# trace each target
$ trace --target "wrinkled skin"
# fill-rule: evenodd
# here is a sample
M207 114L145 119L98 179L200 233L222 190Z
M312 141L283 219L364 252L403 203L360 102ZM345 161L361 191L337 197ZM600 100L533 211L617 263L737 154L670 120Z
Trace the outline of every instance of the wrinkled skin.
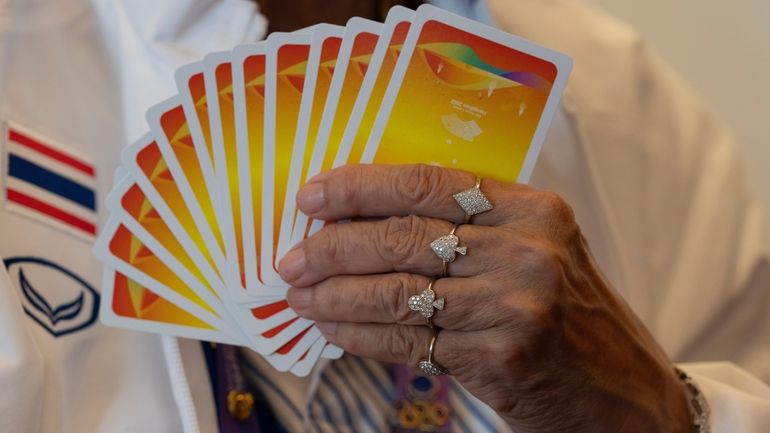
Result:
M436 344L435 361L445 366L464 387L495 410L517 432L690 432L685 392L667 356L631 310L605 280L593 260L570 207L557 194L484 179L481 188L495 209L473 217L472 224L458 227L459 244L468 246L468 254L449 264L449 277L438 279L433 287L438 297L445 297L446 307L434 315L434 322L441 330ZM398 166L344 166L314 178L298 193L298 208L313 218L329 220L356 219L348 224L331 224L290 251L278 267L283 278L293 286L288 295L290 306L302 316L316 321L328 340L353 354L383 361L415 365L425 358L432 333L423 317L408 308L407 298L423 291L442 270L441 262L428 245L463 220L464 214L451 195L473 186L475 177L467 172L422 165Z

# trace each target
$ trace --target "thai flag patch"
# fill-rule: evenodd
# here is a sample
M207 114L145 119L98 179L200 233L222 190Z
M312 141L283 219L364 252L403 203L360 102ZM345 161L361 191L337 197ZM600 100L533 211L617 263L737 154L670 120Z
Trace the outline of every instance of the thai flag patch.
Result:
M27 129L14 124L5 124L3 130L5 154L4 198L6 208L45 223L50 224L87 240L93 240L96 234L96 172L92 162L75 150L39 136Z

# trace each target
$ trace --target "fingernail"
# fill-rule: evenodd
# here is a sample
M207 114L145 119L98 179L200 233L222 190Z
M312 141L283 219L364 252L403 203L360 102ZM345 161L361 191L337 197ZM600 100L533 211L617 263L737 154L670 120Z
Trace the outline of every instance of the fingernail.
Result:
M318 174L317 174L307 181L307 184L315 183L320 182L324 180L330 175L331 171L326 171Z
M291 287L287 294L287 300L289 304L292 309L302 309L306 308L310 306L311 296L311 289L307 288L297 288Z
M306 184L299 192L297 198L297 203L300 210L307 214L313 214L319 212L323 207L325 203L324 191L324 187L323 183L317 182Z
M306 264L304 250L303 248L297 248L287 253L285 257L280 261L278 269L281 276L285 281L290 282L295 280L302 276L305 271L305 266Z
M321 333L326 336L331 336L335 335L337 328L337 322L316 322L316 326Z

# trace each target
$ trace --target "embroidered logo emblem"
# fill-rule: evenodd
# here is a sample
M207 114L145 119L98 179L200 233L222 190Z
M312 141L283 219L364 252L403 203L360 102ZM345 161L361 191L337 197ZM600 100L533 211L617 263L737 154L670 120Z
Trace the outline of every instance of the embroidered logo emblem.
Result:
M57 144L15 124L5 124L2 133L6 158L6 166L4 172L4 201L7 209L50 225L91 242L96 234L96 174L94 166L89 160L74 149Z
M12 280L16 282L21 294L23 309L28 316L56 338L85 329L94 323L98 315L99 295L93 287L73 272L57 264L38 257L14 257L3 260Z

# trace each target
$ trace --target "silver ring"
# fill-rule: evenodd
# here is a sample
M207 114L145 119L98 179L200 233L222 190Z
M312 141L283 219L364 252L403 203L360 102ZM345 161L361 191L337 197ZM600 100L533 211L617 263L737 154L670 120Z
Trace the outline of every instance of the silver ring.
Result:
M454 199L466 214L464 223L468 224L473 216L493 209L493 205L483 193L480 189L482 179L477 177L474 187L460 192L453 195Z
M427 360L422 360L418 363L418 367L425 375L432 376L449 375L449 371L444 367L434 361L434 354L435 344L438 336L439 328L433 328L434 333L433 334L429 347Z
M408 301L409 308L419 313L428 320L429 325L431 325L431 318L434 314L436 310L444 310L445 300L446 299L442 298L437 299L433 287L436 280L434 277L430 282L427 288L422 292L420 294L411 296Z
M443 278L444 277L448 276L448 263L454 262L458 253L462 255L467 255L467 246L459 246L460 241L458 237L455 233L459 226L455 224L449 234L440 237L431 242L430 246L433 251L442 261Z

